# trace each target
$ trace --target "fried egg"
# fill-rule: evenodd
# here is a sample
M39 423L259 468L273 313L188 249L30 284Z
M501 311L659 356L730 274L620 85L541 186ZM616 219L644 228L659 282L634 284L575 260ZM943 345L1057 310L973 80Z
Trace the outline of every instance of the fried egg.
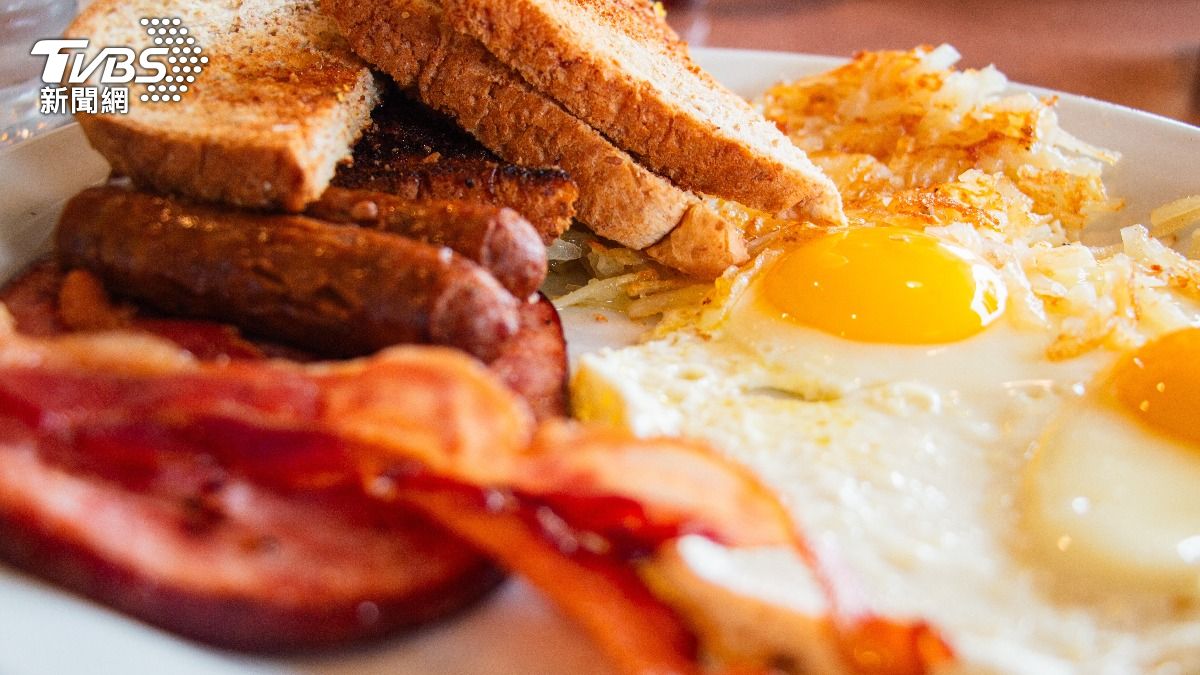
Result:
M1074 402L1062 412L1037 443L1035 458L1026 469L1027 483L1024 506L1032 553L1060 572L1064 583L1087 593L1112 588L1139 590L1193 604L1200 598L1200 418L1200 329L1193 328L1170 333L1121 358L1085 399Z
M786 214L750 220L744 231L759 255L719 279L699 305L670 310L649 339L630 347L582 356L571 389L577 415L649 433L699 436L774 488L818 555L824 579L837 578L836 592L822 595L810 569L784 551L733 551L700 540L680 542L647 576L730 661L790 663L801 672L836 672L821 596L885 618L927 620L958 655L956 671L1014 673L1200 673L1200 599L1196 572L1198 475L1195 328L1200 325L1200 261L1185 258L1138 224L1122 228L1120 243L1092 249L1077 240L1094 215L1120 208L1105 188L1101 171L1120 156L1076 139L1059 126L1053 101L1010 92L996 69L955 71L952 47L864 53L835 70L770 88L759 101L765 113L833 179L841 192L850 226L834 232L786 221ZM1176 231L1155 225L1156 237Z
M645 434L679 434L704 438L774 487L811 542L837 563L871 611L883 616L926 619L945 634L967 672L1196 672L1200 667L1200 607L1184 589L1195 584L1196 482L1200 453L1165 446L1187 444L1195 407L1190 381L1118 366L1111 380L1092 383L1118 356L1102 348L1068 359L1050 359L1046 350L1053 337L1010 319L1012 283L995 266L946 236L882 225L800 236L720 281L702 310L640 345L582 356L571 390L578 416L611 422ZM787 600L814 582L800 560L772 563L694 543L679 547L674 584L725 589L696 622L738 635L738 649L781 654L799 663L814 661L810 634L783 638L764 624L797 625L794 616L813 613L811 605ZM1099 588L1116 575L1139 582L1091 593L1074 592L1064 580L1085 574ZM1140 363L1174 364L1176 347L1151 345ZM1123 449L1097 464L1097 436ZM1120 441L1117 427L1159 442ZM1131 399L1144 422L1125 419ZM1148 399L1152 413L1138 409Z

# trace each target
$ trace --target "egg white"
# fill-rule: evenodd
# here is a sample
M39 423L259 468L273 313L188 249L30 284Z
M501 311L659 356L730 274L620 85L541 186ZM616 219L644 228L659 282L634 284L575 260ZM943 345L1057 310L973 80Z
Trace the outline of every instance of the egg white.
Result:
M1064 594L1059 587L1063 572L1032 562L1020 507L1024 471L1043 428L1065 404L1079 402L1092 379L1115 355L1101 351L1057 363L1044 357L1047 336L1017 328L1004 318L970 339L938 346L905 346L851 342L781 320L765 310L757 291L760 272L754 265L733 283L730 295L693 326L640 345L582 356L572 390L578 415L618 423L640 434L679 434L703 438L774 487L814 545L837 556L873 610L883 616L923 618L941 630L958 653L964 672L1075 673L1200 672L1200 608L1145 596ZM767 590L813 583L799 560L769 567L721 559L725 587L758 588L741 594L754 601L743 608L725 597L710 608L727 623L744 608L746 625L762 624L763 603L780 608L780 620L798 610ZM690 548L691 569L711 582L712 555ZM740 573L756 583L733 581Z
M1200 450L1146 428L1107 402L1094 397L1078 402L1062 412L1038 441L1035 461L1026 469L1025 520L1030 535L1030 552L1043 563L1060 571L1065 586L1077 593L1095 594L1114 587L1154 594L1184 602L1200 601Z

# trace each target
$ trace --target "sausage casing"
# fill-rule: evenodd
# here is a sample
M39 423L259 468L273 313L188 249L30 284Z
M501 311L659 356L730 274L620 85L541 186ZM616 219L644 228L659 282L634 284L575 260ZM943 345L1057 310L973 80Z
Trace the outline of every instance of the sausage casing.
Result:
M487 361L518 328L518 301L485 270L447 249L360 227L332 225L301 216L267 215L189 203L109 186L84 190L66 205L56 233L57 254L63 266L87 269L101 278L107 288L167 313L227 321L252 334L286 342L329 356L352 356L366 354L397 343L416 342L455 346Z
M488 269L502 285L519 298L526 298L537 290L547 274L546 250L538 233L528 221L512 209L488 204L453 200L414 201L380 192L331 187L306 211L313 217L337 223L351 223L397 234L431 244L448 247Z

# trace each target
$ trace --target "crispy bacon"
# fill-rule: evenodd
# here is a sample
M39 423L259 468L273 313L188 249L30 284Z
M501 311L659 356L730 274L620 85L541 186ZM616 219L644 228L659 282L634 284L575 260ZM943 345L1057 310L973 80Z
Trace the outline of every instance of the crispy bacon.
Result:
M34 428L46 439L87 445L91 454L133 453L148 456L177 448L202 452L261 480L327 484L346 480L353 470L373 484L410 466L471 485L500 486L551 501L559 494L601 498L624 497L644 506L650 524L687 531L702 526L704 534L736 546L787 542L787 521L774 499L745 474L695 446L672 440L631 443L618 432L582 432L572 425L548 424L533 443L533 421L527 409L475 362L451 350L399 347L372 358L335 364L297 365L280 362L196 362L180 352L177 359L146 360L138 353L112 353L114 336L78 336L42 341L13 338L0 351L0 405L8 416ZM288 468L281 468L280 454L287 452Z
M639 582L631 564L683 533L701 534L729 546L788 545L822 568L772 494L748 474L699 445L675 439L634 439L626 434L560 422L535 426L527 407L476 362L453 351L429 347L396 347L369 358L335 364L298 364L275 361L200 362L171 346L145 339L130 350L129 337L102 334L37 340L10 334L0 340L0 415L36 432L46 456L68 461L80 455L99 458L98 464L153 473L161 457L192 453L209 457L237 474L282 490L326 489L359 481L376 497L414 506L537 584L589 629L616 662L630 672L685 672L696 669L695 650L684 623ZM951 656L944 642L928 626L881 621L838 601L845 589L826 575L838 636L847 665L858 672L903 675L920 673Z
M512 501L508 507L490 508L478 493L450 490L404 490L397 495L401 502L419 508L463 539L471 542L506 568L520 573L553 600L569 616L580 624L624 673L699 673L696 642L689 629L673 611L650 594L631 566L616 563L610 556L581 549L579 542L563 542L562 531L548 537L543 520L557 518L554 512Z

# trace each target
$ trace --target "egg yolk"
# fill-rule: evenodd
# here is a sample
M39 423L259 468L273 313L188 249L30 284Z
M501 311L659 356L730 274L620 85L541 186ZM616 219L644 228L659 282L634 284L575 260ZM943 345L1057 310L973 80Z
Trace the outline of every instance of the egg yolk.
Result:
M1200 328L1191 328L1165 335L1122 357L1099 383L1093 397L1081 399L1060 413L1037 444L1037 454L1027 467L1023 529L1041 560L1062 574L1057 584L1107 592L1125 590L1151 591L1192 603L1200 601L1200 438Z
M891 226L858 228L832 233L788 251L765 273L764 299L786 319L850 340L878 343L923 344L946 343L964 339L981 331L1002 313L1006 294L1002 281L994 270L968 252L922 232Z
M1138 419L1146 427L1200 450L1200 422L1196 419L1200 411L1200 328L1190 328L1171 333L1148 343L1120 361L1110 379L1114 398L1122 410Z

